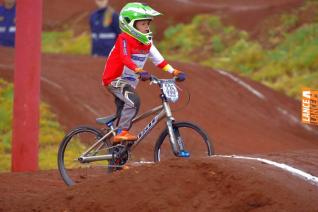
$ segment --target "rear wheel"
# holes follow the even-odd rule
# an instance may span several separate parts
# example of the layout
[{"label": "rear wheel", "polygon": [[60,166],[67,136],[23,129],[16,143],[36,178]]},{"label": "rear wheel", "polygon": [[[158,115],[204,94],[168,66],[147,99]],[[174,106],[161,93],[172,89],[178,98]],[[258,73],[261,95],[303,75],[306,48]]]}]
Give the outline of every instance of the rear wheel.
[{"label": "rear wheel", "polygon": [[[70,186],[75,184],[80,183],[90,178],[104,174],[108,172],[108,161],[104,160],[85,163],[80,162],[79,157],[90,147],[103,137],[104,133],[96,128],[86,126],[82,126],[73,130],[65,136],[59,147],[58,156],[58,165],[59,171],[65,183]],[[110,145],[108,140],[106,139],[90,151],[89,156],[95,156],[108,154]]]},{"label": "rear wheel", "polygon": [[[173,129],[176,136],[179,142],[183,149],[190,153],[190,158],[200,158],[213,155],[214,151],[212,144],[212,142],[205,131],[196,125],[192,123],[186,122],[177,122],[173,124]],[[160,135],[156,143],[154,151],[154,161],[156,162],[176,157],[174,153],[170,144],[170,140],[169,136],[168,129],[165,129]]]}]

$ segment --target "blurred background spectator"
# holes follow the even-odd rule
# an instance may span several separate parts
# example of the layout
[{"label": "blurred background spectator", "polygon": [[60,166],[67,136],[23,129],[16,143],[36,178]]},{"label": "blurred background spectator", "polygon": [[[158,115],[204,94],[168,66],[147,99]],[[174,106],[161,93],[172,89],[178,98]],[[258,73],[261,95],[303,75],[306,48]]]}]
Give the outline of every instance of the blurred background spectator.
[{"label": "blurred background spectator", "polygon": [[108,5],[108,0],[95,0],[96,6],[97,4],[98,9],[91,14],[90,19],[90,24],[92,43],[92,50],[91,54],[95,56],[108,56],[114,44],[119,33],[121,32],[119,26],[119,17],[117,13]]},{"label": "blurred background spectator", "polygon": [[0,45],[10,47],[14,47],[15,43],[16,22],[16,7],[15,5],[16,1],[14,0],[4,0],[3,5],[0,5]]}]

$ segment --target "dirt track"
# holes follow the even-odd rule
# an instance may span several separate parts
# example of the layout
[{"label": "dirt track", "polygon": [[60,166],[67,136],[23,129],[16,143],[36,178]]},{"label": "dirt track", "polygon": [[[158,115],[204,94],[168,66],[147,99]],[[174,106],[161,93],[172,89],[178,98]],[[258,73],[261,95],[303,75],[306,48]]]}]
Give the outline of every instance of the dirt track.
[{"label": "dirt track", "polygon": [[[33,173],[8,173],[0,175],[0,211],[85,211],[89,210],[120,211],[248,211],[252,210],[267,211],[318,211],[318,186],[290,173],[259,162],[216,157],[208,159],[167,161],[160,164],[132,167],[128,170],[105,176],[72,188],[67,188],[60,179],[56,171],[44,171]],[[173,113],[178,120],[190,120],[202,126],[212,136],[217,154],[240,154],[271,159],[275,161],[285,163],[318,177],[318,128],[303,125],[299,122],[300,112],[300,103],[255,82],[217,70],[213,70],[196,65],[173,62],[171,63],[188,74],[187,81],[179,85],[191,92],[191,103],[183,110]],[[94,124],[95,117],[112,114],[114,110],[112,97],[105,92],[100,83],[104,63],[104,59],[81,56],[43,55],[41,82],[41,98],[50,104],[66,130],[81,124]],[[166,14],[174,14],[175,21],[189,21],[192,15],[201,12],[213,12],[225,15],[224,19],[245,29],[256,30],[259,23],[268,15],[291,8],[303,2],[299,0],[268,1],[264,0],[252,1],[246,0],[244,8],[233,1],[215,1],[207,7],[211,1],[199,0],[176,0],[168,2],[147,1]],[[71,24],[78,17],[79,28],[85,26],[85,17],[92,6],[88,1],[64,1],[59,0],[53,1],[45,0],[45,27],[56,27],[67,23]],[[138,91],[142,99],[142,111],[159,104],[158,92],[155,86],[151,86],[147,83],[141,83]],[[13,59],[14,52],[10,49],[0,48],[0,76],[12,81],[13,71]],[[161,129],[157,127],[144,142],[139,146],[134,159],[151,159],[154,141]],[[169,77],[147,64],[146,69],[153,73],[162,77]],[[186,101],[186,92],[182,92],[180,103],[174,107],[181,107]],[[112,1],[115,8],[119,8],[125,1]],[[136,132],[145,126],[143,122],[133,128]],[[175,11],[175,2],[180,10]],[[168,24],[164,23],[160,27],[164,28]]]},{"label": "dirt track", "polygon": [[[179,85],[188,89],[191,94],[190,104],[184,109],[175,113],[176,120],[189,120],[202,126],[214,140],[215,148],[218,153],[258,153],[317,148],[317,128],[311,127],[301,124],[299,120],[300,112],[300,103],[250,80],[241,78],[233,75],[228,75],[192,64],[185,64],[173,62],[175,66],[187,72],[189,80]],[[113,114],[114,110],[113,97],[106,92],[101,84],[101,76],[105,60],[82,56],[74,56],[44,55],[41,80],[43,100],[49,103],[57,114],[62,124],[68,129],[80,124],[94,124],[97,117]],[[160,104],[157,87],[151,86],[147,83],[140,83],[138,90],[142,100],[141,112]],[[1,62],[0,73],[10,75],[12,69],[4,67],[12,67],[12,61],[13,51],[9,49],[1,49],[0,58],[7,57],[7,61]],[[153,132],[139,149],[149,152],[157,135],[163,129],[155,128]],[[161,77],[170,77],[147,63],[146,69]],[[180,108],[186,103],[187,93],[183,91],[180,103],[173,107]],[[132,130],[136,132],[145,126],[145,122],[137,124]]]},{"label": "dirt track", "polygon": [[262,211],[318,211],[316,200],[318,196],[318,184],[314,185],[288,173],[259,162],[217,158],[194,160],[174,160],[152,165],[147,165],[136,167],[109,175],[101,176],[84,184],[78,185],[68,189],[62,184],[60,179],[56,176],[56,172],[40,172],[36,174],[1,174],[2,183],[0,189],[0,211],[19,211],[23,209],[35,211],[236,211],[249,211],[253,210]]},{"label": "dirt track", "polygon": [[[271,15],[287,11],[302,4],[305,0],[275,0],[277,1],[257,0],[253,1],[249,0],[242,0],[238,1],[234,0],[172,0],[168,1],[148,0],[141,1],[146,2],[164,14],[164,16],[160,17],[154,21],[156,35],[155,38],[158,39],[162,38],[164,30],[169,26],[179,23],[183,23],[191,21],[192,17],[197,14],[207,13],[220,16],[226,23],[248,31],[254,35],[257,34],[265,18]],[[70,0],[66,1],[62,0],[44,0],[44,29],[61,29],[66,26],[73,28],[77,32],[88,31],[88,18],[90,13],[96,8],[92,1],[82,0]],[[122,0],[110,0],[110,4],[118,13],[125,3],[128,1]]]},{"label": "dirt track", "polygon": [[[218,211],[248,211],[254,209],[265,211],[273,211],[283,209],[287,211],[318,211],[318,206],[314,200],[318,197],[317,186],[285,172],[261,163],[216,158],[196,161],[172,161],[161,164],[135,168],[108,176],[104,176],[82,185],[69,189],[63,184],[56,171],[24,174],[2,174],[0,188],[0,211],[31,209],[38,211],[67,211],[90,210],[120,211],[124,210],[135,211],[194,211],[210,211],[214,209]],[[318,147],[317,128],[303,126],[297,118],[300,114],[299,107],[300,103],[250,80],[200,67],[194,64],[188,65],[174,62],[175,66],[187,71],[189,78],[185,83],[179,85],[186,87],[192,93],[190,104],[183,110],[175,113],[177,120],[191,120],[201,125],[213,138],[217,154],[243,154],[268,153],[264,156],[294,166],[317,176],[318,152],[313,150]],[[42,91],[42,99],[49,103],[66,129],[85,123],[94,125],[94,119],[98,116],[111,114],[114,110],[112,97],[106,94],[100,84],[100,78],[105,59],[72,56],[44,55],[41,81]],[[160,102],[154,94],[158,90],[143,82],[138,90],[142,99],[142,111]],[[134,159],[151,159],[154,141],[161,129],[157,128],[137,149]],[[1,48],[0,53],[1,62],[0,74],[8,79],[12,78],[12,50]],[[147,65],[147,69],[166,77]],[[135,130],[143,127],[145,123],[136,125]],[[181,97],[181,105],[185,102],[185,96]]]}]

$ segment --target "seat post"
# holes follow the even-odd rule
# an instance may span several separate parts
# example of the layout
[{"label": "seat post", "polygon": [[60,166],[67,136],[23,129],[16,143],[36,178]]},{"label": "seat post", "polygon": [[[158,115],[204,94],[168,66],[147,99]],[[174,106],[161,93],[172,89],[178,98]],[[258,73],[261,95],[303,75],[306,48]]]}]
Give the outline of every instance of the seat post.
[{"label": "seat post", "polygon": [[116,135],[116,131],[113,125],[113,122],[110,122],[106,124],[111,130],[113,135],[115,136]]}]

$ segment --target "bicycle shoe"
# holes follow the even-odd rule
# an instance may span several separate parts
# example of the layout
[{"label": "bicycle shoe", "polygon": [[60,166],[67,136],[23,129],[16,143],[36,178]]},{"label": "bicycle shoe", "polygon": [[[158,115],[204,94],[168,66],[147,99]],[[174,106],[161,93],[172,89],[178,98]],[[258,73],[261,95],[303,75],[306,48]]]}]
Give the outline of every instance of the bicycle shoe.
[{"label": "bicycle shoe", "polygon": [[118,143],[124,141],[135,141],[137,140],[137,136],[134,135],[129,133],[128,131],[124,130],[123,130],[115,136],[114,135],[113,142],[114,143]]}]

